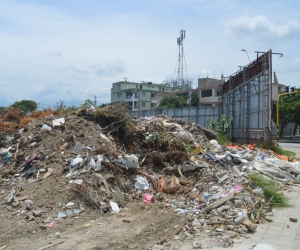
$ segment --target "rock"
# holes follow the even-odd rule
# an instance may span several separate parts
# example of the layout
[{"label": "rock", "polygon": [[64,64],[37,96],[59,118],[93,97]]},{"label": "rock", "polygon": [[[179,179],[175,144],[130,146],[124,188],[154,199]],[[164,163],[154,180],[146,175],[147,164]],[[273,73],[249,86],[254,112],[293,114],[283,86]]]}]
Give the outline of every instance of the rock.
[{"label": "rock", "polygon": [[230,240],[229,236],[223,236],[222,239],[225,243],[229,243],[229,238]]},{"label": "rock", "polygon": [[299,220],[296,218],[292,218],[288,219],[292,222],[296,222],[295,223]]},{"label": "rock", "polygon": [[242,229],[244,233],[247,233],[249,231],[247,227],[244,225],[241,226],[241,231]]},{"label": "rock", "polygon": [[242,207],[242,203],[241,200],[235,200],[234,203],[235,208],[241,208]]},{"label": "rock", "polygon": [[196,217],[192,223],[192,226],[197,228],[201,228],[202,226],[202,225],[197,219]]},{"label": "rock", "polygon": [[257,226],[257,225],[253,223],[248,219],[247,219],[243,222],[243,226],[244,224],[246,226],[248,230],[252,232],[256,230]]},{"label": "rock", "polygon": [[42,215],[42,211],[40,210],[35,210],[34,209],[33,214],[35,217],[40,217]]},{"label": "rock", "polygon": [[36,219],[32,216],[32,215],[28,215],[24,218],[28,221],[32,221]]},{"label": "rock", "polygon": [[224,246],[224,248],[229,248],[229,243],[225,243]]},{"label": "rock", "polygon": [[193,247],[194,249],[198,249],[201,248],[201,243],[197,241],[193,241]]},{"label": "rock", "polygon": [[41,230],[46,230],[47,228],[47,226],[45,225],[41,225],[39,226]]},{"label": "rock", "polygon": [[221,178],[219,179],[219,183],[222,183],[228,179],[230,177],[226,174]]},{"label": "rock", "polygon": [[113,196],[115,202],[121,202],[125,201],[125,196],[122,192],[118,191],[114,193]]},{"label": "rock", "polygon": [[13,208],[17,208],[21,203],[17,201],[15,201],[11,204]]},{"label": "rock", "polygon": [[25,200],[25,204],[27,209],[30,210],[31,210],[32,206],[33,206],[33,202],[30,200]]},{"label": "rock", "polygon": [[240,216],[235,219],[235,224],[238,225],[242,224],[246,218],[244,217],[246,216]]},{"label": "rock", "polygon": [[164,248],[164,246],[155,244],[152,249],[153,250],[163,250]]}]

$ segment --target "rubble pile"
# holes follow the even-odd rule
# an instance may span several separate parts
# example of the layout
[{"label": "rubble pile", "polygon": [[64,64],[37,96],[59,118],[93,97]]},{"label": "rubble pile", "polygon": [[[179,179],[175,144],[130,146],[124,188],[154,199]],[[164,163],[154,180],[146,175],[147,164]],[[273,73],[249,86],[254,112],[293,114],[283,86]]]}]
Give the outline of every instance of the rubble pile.
[{"label": "rubble pile", "polygon": [[[83,118],[90,113],[86,110],[75,115],[66,115],[58,118],[51,114],[35,118],[31,122],[16,129],[1,133],[0,144],[0,212],[11,219],[23,220],[44,230],[67,218],[85,213],[105,214],[122,212],[127,202],[138,201],[148,205],[160,203],[159,209],[171,210],[188,217],[186,225],[178,230],[171,240],[176,242],[166,241],[165,245],[178,244],[184,239],[191,240],[195,247],[210,248],[213,240],[214,244],[220,247],[227,247],[240,242],[242,236],[247,237],[247,233],[255,231],[258,224],[270,221],[268,214],[271,210],[271,206],[265,199],[261,188],[254,186],[247,175],[254,171],[259,171],[283,183],[299,183],[300,168],[298,162],[291,163],[281,160],[268,151],[262,151],[251,145],[221,147],[214,139],[214,133],[205,130],[193,123],[165,116],[138,118],[121,117],[118,110],[108,108],[89,120]],[[103,118],[99,127],[99,117]],[[209,239],[200,241],[200,237]]]}]

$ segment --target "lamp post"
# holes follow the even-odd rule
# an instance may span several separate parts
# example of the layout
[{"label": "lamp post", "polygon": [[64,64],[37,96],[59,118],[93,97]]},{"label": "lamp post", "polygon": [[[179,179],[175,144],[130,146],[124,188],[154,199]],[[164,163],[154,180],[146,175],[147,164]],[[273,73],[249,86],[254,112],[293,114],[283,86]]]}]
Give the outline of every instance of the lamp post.
[{"label": "lamp post", "polygon": [[248,57],[249,61],[249,64],[251,62],[250,58],[248,54],[247,50],[243,49],[241,51],[246,53]]},{"label": "lamp post", "polygon": [[81,93],[76,97],[75,102],[76,102],[81,94],[85,94],[84,93]]},{"label": "lamp post", "polygon": [[84,93],[80,93],[76,98],[75,101],[70,91],[65,91],[70,94],[71,98],[72,98],[73,106],[75,106],[75,103],[78,99],[81,94],[85,94]]},{"label": "lamp post", "polygon": [[72,98],[73,104],[74,106],[74,99],[71,93],[72,92],[67,91],[66,92],[70,94],[71,98]]}]

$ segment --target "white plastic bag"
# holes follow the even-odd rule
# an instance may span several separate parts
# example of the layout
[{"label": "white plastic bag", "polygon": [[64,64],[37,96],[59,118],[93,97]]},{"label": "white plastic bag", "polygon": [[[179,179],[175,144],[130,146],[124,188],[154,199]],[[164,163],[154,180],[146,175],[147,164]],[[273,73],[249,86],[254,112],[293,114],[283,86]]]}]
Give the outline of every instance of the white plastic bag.
[{"label": "white plastic bag", "polygon": [[77,157],[72,160],[70,166],[70,167],[72,170],[76,170],[82,166],[83,162],[83,158],[81,158],[78,154]]},{"label": "white plastic bag", "polygon": [[148,190],[150,186],[147,180],[143,177],[139,177],[135,178],[136,181],[135,186],[137,189],[142,190]]},{"label": "white plastic bag", "polygon": [[44,124],[41,129],[43,131],[50,131],[53,129],[51,127],[46,124]]},{"label": "white plastic bag", "polygon": [[210,144],[211,144],[218,149],[222,148],[221,147],[217,141],[215,140],[210,140]]},{"label": "white plastic bag", "polygon": [[124,155],[126,156],[124,157],[126,161],[127,168],[138,168],[139,166],[138,161],[138,157],[132,154],[130,155],[131,154],[126,154],[128,155]]},{"label": "white plastic bag", "polygon": [[4,154],[9,152],[9,150],[13,147],[8,147],[7,149],[3,148],[0,149],[0,154]]},{"label": "white plastic bag", "polygon": [[172,133],[174,134],[183,140],[189,141],[193,141],[194,139],[193,135],[189,132],[187,131],[186,131],[182,130],[184,131],[174,132]]},{"label": "white plastic bag", "polygon": [[89,163],[89,165],[92,169],[93,167],[93,170],[97,172],[101,170],[101,163],[103,159],[103,155],[97,155],[97,161],[96,163],[92,157]]}]

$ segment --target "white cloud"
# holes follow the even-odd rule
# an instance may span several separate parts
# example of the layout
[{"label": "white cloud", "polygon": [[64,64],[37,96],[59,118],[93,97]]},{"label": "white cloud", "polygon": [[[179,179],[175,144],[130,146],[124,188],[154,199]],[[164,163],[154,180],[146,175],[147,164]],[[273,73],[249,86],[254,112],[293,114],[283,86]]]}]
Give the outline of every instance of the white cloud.
[{"label": "white cloud", "polygon": [[298,21],[292,20],[285,23],[281,25],[277,25],[272,22],[265,16],[259,15],[252,17],[246,16],[239,17],[225,22],[225,31],[227,36],[233,35],[238,36],[243,38],[247,37],[268,38],[274,38],[279,39],[283,38],[300,37],[300,25]]},{"label": "white cloud", "polygon": [[117,61],[108,62],[104,64],[97,64],[90,67],[90,69],[94,71],[98,76],[108,77],[117,76],[122,74],[125,73],[125,69],[124,62],[120,60],[115,60]]}]

